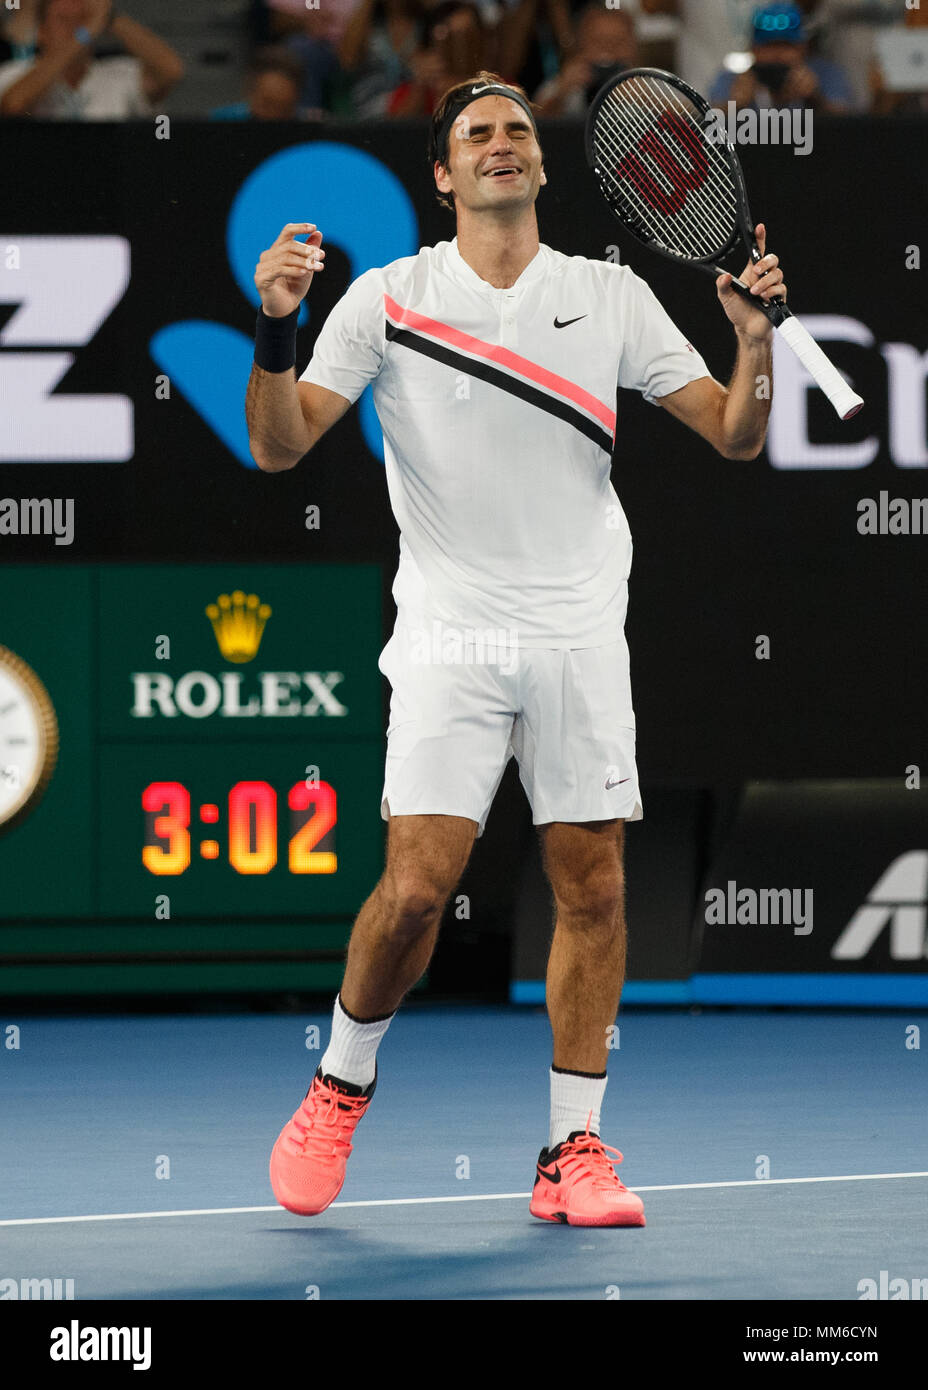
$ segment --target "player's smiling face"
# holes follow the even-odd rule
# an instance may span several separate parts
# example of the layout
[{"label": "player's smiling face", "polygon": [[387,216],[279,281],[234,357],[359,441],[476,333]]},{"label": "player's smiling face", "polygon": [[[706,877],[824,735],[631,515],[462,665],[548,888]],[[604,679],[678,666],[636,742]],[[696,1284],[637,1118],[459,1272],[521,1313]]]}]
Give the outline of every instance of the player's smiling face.
[{"label": "player's smiling face", "polygon": [[540,146],[525,110],[514,100],[495,94],[473,100],[457,117],[450,131],[448,151],[449,170],[435,163],[436,185],[442,193],[454,192],[456,204],[472,210],[533,205],[540,185],[546,183]]}]

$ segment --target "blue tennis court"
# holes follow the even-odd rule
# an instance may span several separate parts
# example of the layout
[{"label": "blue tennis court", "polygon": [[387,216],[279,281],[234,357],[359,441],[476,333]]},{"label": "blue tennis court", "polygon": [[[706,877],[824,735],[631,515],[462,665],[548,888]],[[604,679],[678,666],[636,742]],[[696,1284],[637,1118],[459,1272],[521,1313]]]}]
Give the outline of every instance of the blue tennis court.
[{"label": "blue tennis court", "polygon": [[549,1030],[544,1012],[410,1003],[395,1020],[379,1052],[379,1091],[359,1128],[342,1195],[323,1215],[303,1220],[275,1206],[266,1171],[271,1145],[307,1088],[321,1052],[306,1048],[307,1028],[317,1024],[325,1047],[330,1014],[22,1019],[19,1048],[3,1051],[5,1121],[0,1139],[0,1197],[4,1280],[61,1279],[75,1300],[344,1300],[859,1299],[861,1280],[924,1277],[928,1199],[928,1117],[925,1050],[910,1045],[928,1021],[924,1013],[631,1011],[620,1016],[619,1048],[611,1053],[602,1138],[626,1154],[619,1176],[645,1200],[646,1228],[585,1230],[537,1222],[527,1210],[536,1157],[547,1140]]}]

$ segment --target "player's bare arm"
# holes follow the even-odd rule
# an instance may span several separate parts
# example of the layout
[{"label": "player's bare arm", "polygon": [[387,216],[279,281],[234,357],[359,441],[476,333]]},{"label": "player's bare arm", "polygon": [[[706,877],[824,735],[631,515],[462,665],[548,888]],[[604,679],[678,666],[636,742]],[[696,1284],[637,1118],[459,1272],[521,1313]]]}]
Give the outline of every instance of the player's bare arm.
[{"label": "player's bare arm", "polygon": [[[727,272],[718,277],[716,283],[718,295],[727,316],[734,326],[738,347],[734,371],[727,388],[713,378],[703,377],[659,399],[659,404],[703,437],[727,459],[753,459],[759,454],[765,439],[772,394],[772,345],[774,329],[767,317],[731,288],[732,276]],[[786,287],[777,255],[764,254],[757,264],[749,262],[739,277],[752,293],[767,302],[775,298],[785,301]],[[759,250],[765,253],[766,231],[764,224],[757,224],[756,233]],[[761,377],[767,385],[764,391],[757,390]]]},{"label": "player's bare arm", "polygon": [[[313,223],[287,223],[271,247],[261,253],[254,278],[262,303],[261,312],[268,322],[259,321],[259,341],[246,395],[246,417],[252,454],[262,471],[275,472],[293,468],[349,407],[350,402],[339,394],[314,384],[297,382],[295,371],[296,314],[309,289],[314,274],[323,269],[325,253],[321,246],[322,233]],[[262,333],[268,340],[266,361],[278,371],[258,365]]]}]

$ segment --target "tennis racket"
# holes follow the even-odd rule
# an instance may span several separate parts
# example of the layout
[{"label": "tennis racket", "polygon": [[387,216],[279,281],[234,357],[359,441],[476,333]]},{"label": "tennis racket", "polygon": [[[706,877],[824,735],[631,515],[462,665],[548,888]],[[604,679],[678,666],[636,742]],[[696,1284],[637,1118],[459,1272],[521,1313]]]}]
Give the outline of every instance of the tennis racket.
[{"label": "tennis racket", "polygon": [[[715,277],[726,271],[717,263],[743,242],[753,263],[760,260],[741,167],[733,146],[721,136],[719,121],[705,99],[675,75],[655,68],[628,69],[607,82],[596,95],[589,110],[585,134],[586,156],[604,198],[617,218],[645,246],[675,261],[690,264]],[[852,418],[864,404],[809,333],[782,302],[760,300],[736,277],[732,286],[763,311],[844,420]]]}]

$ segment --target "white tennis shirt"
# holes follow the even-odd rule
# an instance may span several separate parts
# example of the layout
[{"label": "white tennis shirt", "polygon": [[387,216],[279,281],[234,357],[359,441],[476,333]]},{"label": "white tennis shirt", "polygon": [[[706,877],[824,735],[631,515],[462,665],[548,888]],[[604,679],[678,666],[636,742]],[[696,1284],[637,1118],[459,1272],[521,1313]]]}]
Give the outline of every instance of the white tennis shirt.
[{"label": "white tennis shirt", "polygon": [[702,358],[670,319],[646,283],[625,266],[560,253],[543,244],[511,289],[496,289],[480,278],[459,254],[456,238],[362,274],[336,304],[318,335],[311,360],[301,377],[355,401],[369,382],[383,434],[388,491],[401,536],[399,565],[393,589],[400,622],[429,630],[435,620],[460,629],[505,630],[522,647],[575,648],[604,645],[620,638],[624,625],[632,548],[628,524],[609,477],[616,425],[616,387],[636,389],[652,401],[710,373]]}]

